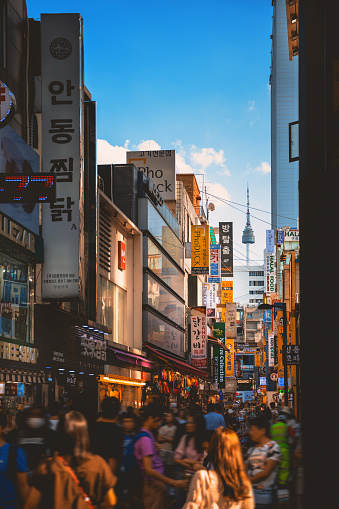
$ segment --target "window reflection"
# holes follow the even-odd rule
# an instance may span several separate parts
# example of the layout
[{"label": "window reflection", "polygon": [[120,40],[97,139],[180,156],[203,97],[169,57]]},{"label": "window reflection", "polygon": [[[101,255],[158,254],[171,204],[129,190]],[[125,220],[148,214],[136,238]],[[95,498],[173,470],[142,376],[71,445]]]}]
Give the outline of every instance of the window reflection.
[{"label": "window reflection", "polygon": [[184,298],[184,276],[172,263],[167,256],[163,254],[153,242],[148,238],[148,268],[150,269],[160,278],[176,293],[181,297]]},{"label": "window reflection", "polygon": [[184,305],[173,295],[169,292],[163,287],[153,278],[147,274],[148,304],[164,315],[171,320],[182,327],[184,327]]}]

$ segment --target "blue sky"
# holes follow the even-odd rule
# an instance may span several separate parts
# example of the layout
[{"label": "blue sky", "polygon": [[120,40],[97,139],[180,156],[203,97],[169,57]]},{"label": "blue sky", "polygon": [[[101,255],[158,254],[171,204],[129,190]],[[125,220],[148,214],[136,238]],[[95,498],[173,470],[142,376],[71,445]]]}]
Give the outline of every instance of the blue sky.
[{"label": "blue sky", "polygon": [[[148,148],[176,149],[178,172],[196,171],[200,185],[204,183],[210,200],[215,204],[216,210],[210,214],[211,224],[216,227],[219,221],[234,221],[235,264],[245,264],[245,247],[241,243],[241,235],[246,222],[245,208],[237,204],[246,205],[246,183],[250,185],[250,193],[252,224],[256,237],[251,256],[253,260],[262,259],[265,245],[265,230],[270,228],[270,215],[260,210],[270,212],[270,92],[269,87],[272,16],[271,0],[245,0],[236,2],[228,0],[119,0],[103,0],[97,3],[84,0],[61,0],[57,3],[38,0],[27,0],[28,16],[39,20],[41,13],[56,12],[79,12],[84,20],[85,54],[85,83],[97,105],[98,162],[125,162],[125,149]],[[232,200],[231,207],[215,197]]]}]

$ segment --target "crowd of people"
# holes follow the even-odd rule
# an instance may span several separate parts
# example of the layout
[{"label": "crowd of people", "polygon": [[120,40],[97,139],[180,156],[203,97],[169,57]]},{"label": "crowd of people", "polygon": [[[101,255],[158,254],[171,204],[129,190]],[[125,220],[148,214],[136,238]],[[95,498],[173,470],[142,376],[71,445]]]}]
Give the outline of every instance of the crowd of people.
[{"label": "crowd of people", "polygon": [[279,488],[293,494],[293,507],[298,508],[302,490],[298,483],[301,468],[300,425],[295,419],[292,408],[249,404],[201,404],[197,401],[181,409],[165,408],[155,402],[136,410],[130,407],[122,411],[120,401],[114,397],[106,397],[102,402],[101,411],[89,421],[77,410],[64,411],[60,402],[53,402],[47,410],[41,405],[35,404],[18,413],[13,429],[8,429],[6,416],[0,413],[0,507],[9,509],[64,508],[162,509],[168,507],[175,509],[270,509],[277,506]]}]

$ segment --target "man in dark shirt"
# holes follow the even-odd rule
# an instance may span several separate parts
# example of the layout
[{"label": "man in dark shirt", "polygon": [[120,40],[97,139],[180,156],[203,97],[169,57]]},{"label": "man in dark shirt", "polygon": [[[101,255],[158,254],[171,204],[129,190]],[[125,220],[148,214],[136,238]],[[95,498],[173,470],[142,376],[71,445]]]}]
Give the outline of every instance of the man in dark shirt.
[{"label": "man in dark shirt", "polygon": [[95,423],[92,429],[91,444],[92,452],[101,456],[105,459],[110,466],[113,474],[118,477],[122,460],[124,435],[121,427],[117,423],[121,406],[120,401],[114,397],[107,397],[103,399],[101,406],[101,415]]}]

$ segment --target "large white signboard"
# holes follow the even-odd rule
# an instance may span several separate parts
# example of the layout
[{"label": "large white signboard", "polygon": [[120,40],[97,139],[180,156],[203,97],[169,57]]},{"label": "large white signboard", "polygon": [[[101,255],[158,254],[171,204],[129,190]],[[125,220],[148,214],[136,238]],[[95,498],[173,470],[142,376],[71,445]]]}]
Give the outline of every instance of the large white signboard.
[{"label": "large white signboard", "polygon": [[58,299],[65,300],[79,297],[81,280],[80,275],[80,243],[82,223],[82,206],[83,198],[81,194],[83,169],[83,128],[82,124],[83,96],[83,74],[82,61],[83,43],[82,20],[79,14],[41,14],[42,80],[42,167],[45,172],[55,173],[57,177],[56,191],[57,195],[55,202],[43,208],[42,233],[44,240],[44,262],[42,276],[42,298],[47,299]]},{"label": "large white signboard", "polygon": [[133,164],[148,177],[152,179],[158,190],[161,194],[164,200],[176,200],[176,183],[175,160],[175,150],[157,150],[155,151],[131,151],[126,153],[126,160],[127,164]]}]

